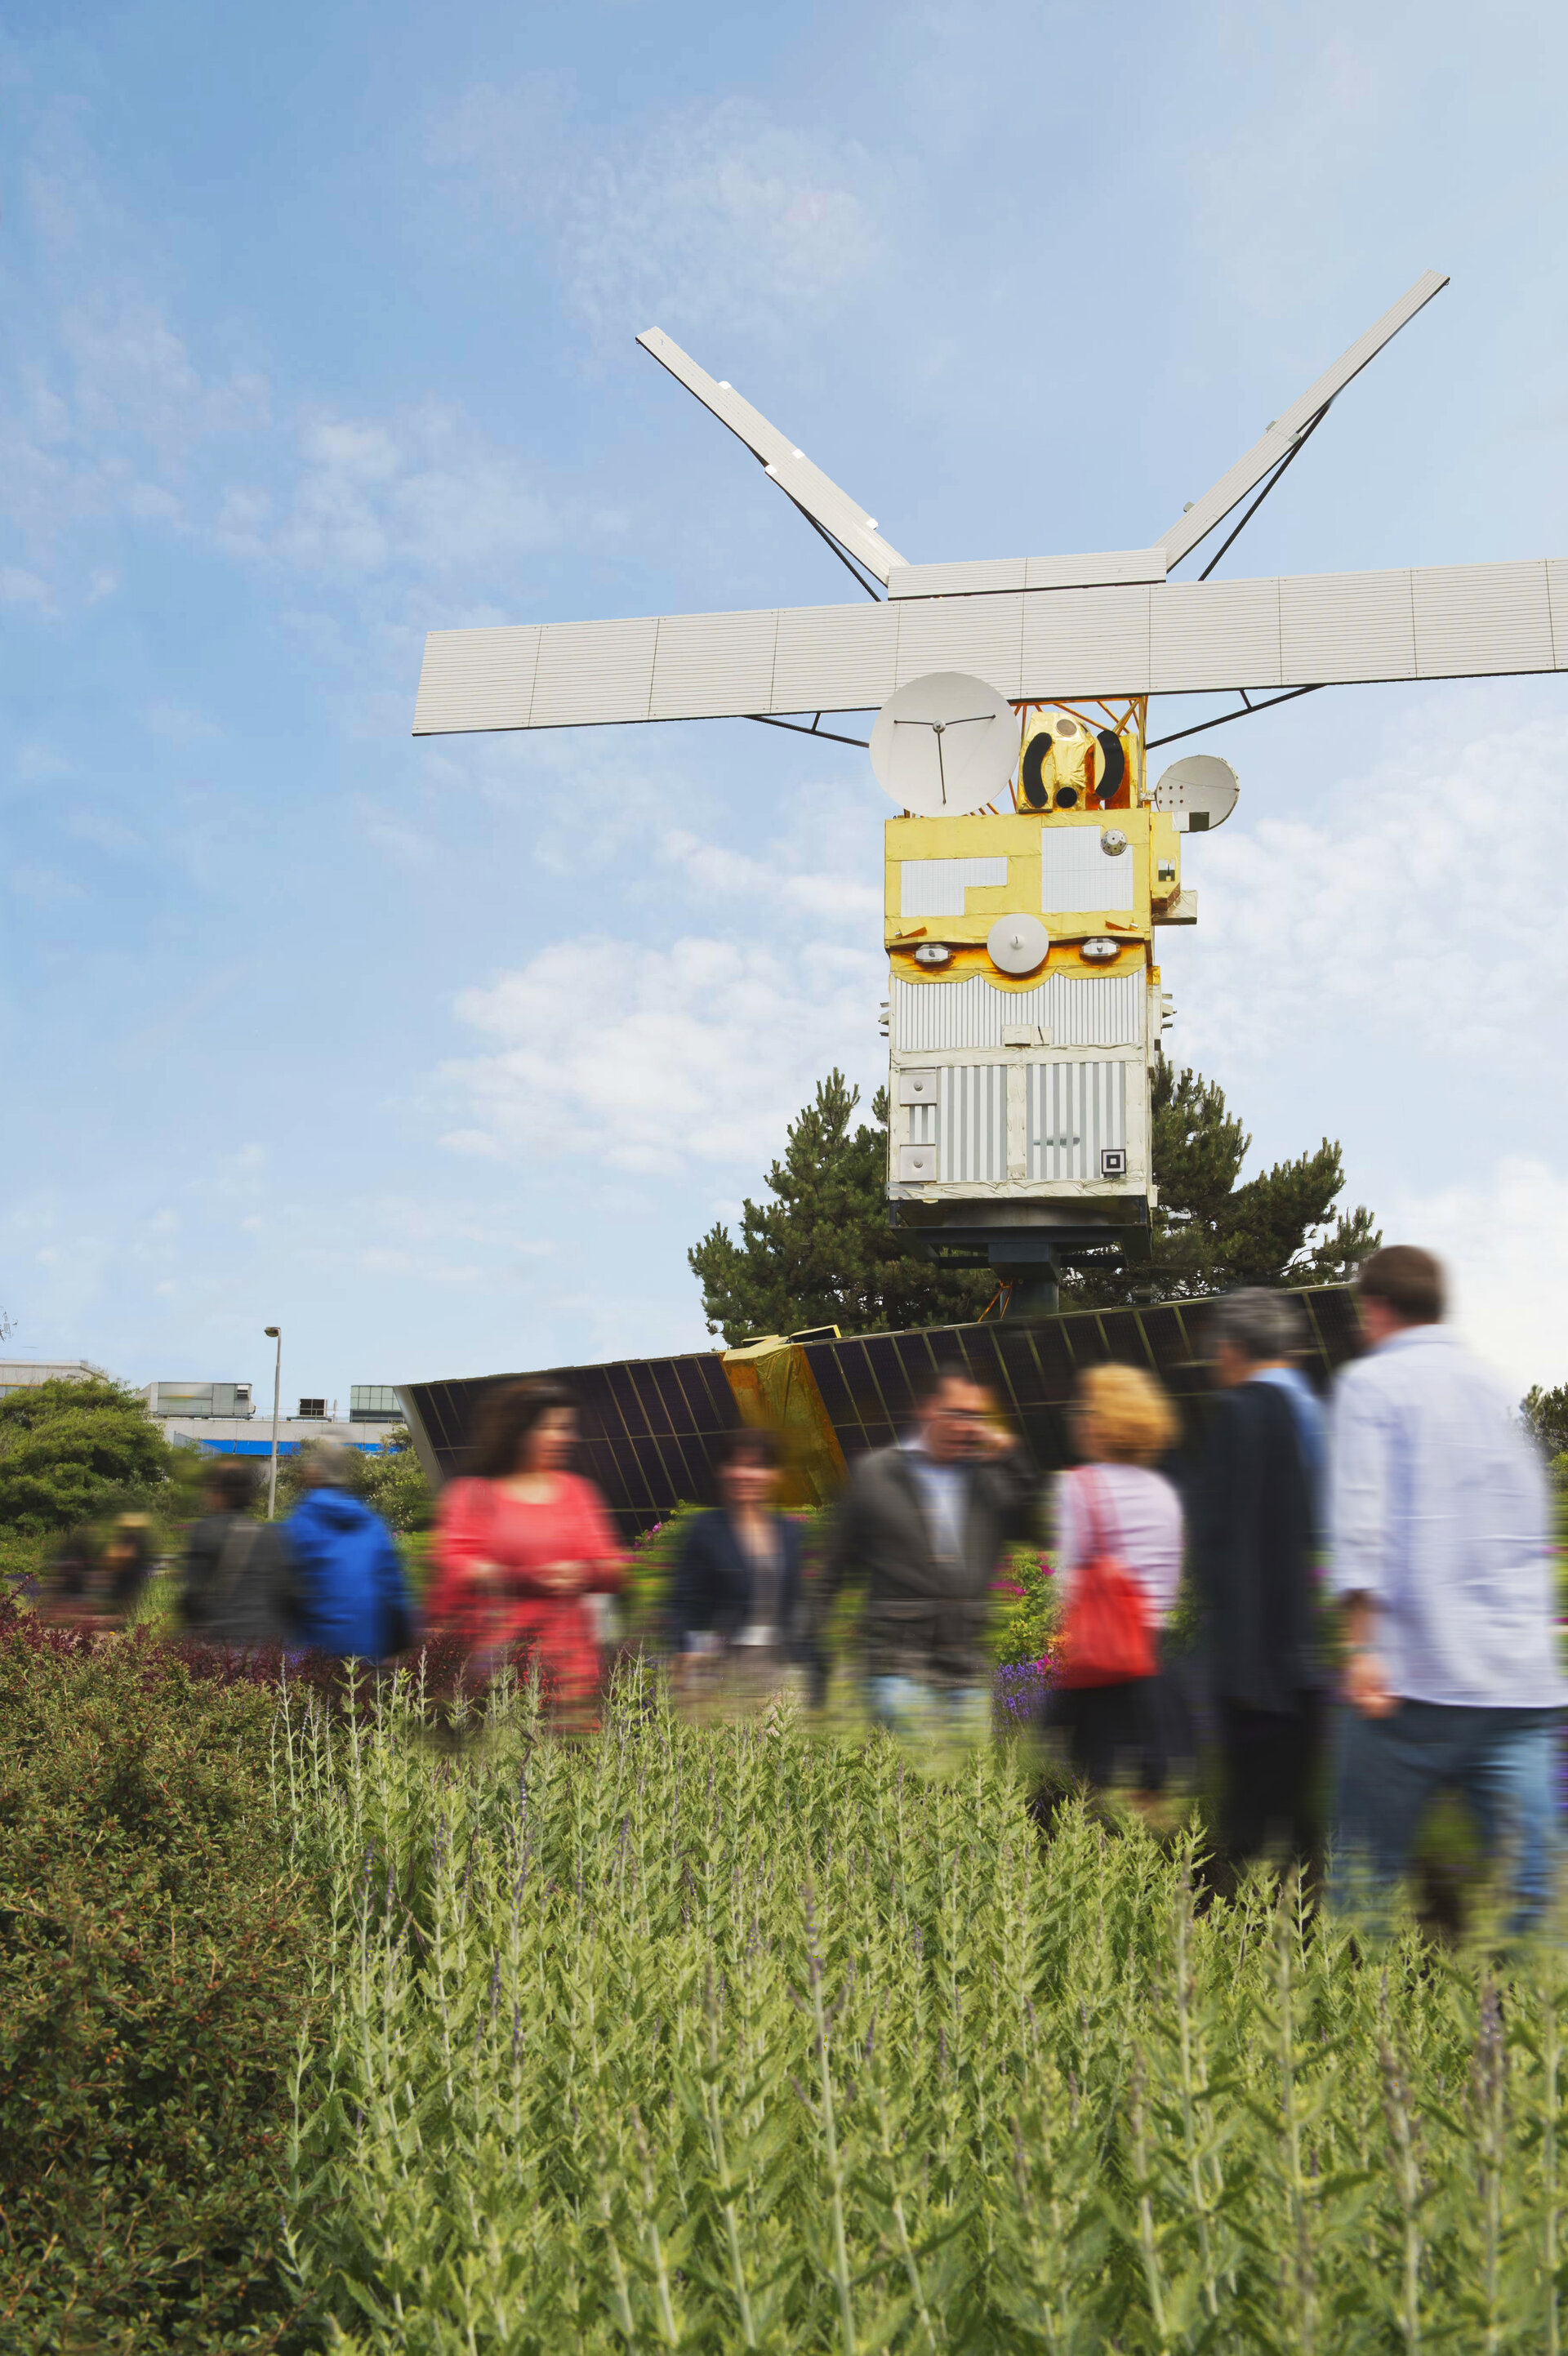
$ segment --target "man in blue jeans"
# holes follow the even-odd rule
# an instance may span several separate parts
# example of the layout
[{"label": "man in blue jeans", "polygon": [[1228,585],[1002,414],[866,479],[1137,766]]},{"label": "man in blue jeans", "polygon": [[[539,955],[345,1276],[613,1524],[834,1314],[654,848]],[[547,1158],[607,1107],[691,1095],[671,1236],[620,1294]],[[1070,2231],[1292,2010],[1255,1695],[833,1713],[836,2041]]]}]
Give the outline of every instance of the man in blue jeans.
[{"label": "man in blue jeans", "polygon": [[1557,1717],[1565,1691],[1558,1658],[1548,1501],[1543,1471],[1498,1382],[1443,1328],[1444,1275],[1434,1256],[1410,1246],[1377,1251],[1358,1273],[1361,1316],[1371,1349],[1338,1377],[1332,1420],[1332,1586],[1344,1604],[1348,1649],[1336,1833],[1335,1887],[1360,1897],[1381,1922],[1431,1796],[1442,1787],[1458,1787],[1475,1810],[1486,1845],[1509,1847],[1514,1933],[1539,1927],[1552,1899],[1556,1845],[1553,1776]]}]

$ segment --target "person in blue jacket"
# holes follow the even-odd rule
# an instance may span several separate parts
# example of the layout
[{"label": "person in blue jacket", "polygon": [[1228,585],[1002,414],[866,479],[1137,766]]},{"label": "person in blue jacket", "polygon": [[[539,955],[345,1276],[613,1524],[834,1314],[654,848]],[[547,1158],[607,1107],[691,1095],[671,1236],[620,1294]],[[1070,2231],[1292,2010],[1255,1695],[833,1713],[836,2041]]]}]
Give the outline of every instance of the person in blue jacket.
[{"label": "person in blue jacket", "polygon": [[694,1664],[705,1660],[725,1672],[725,1682],[738,1682],[757,1692],[778,1687],[811,1659],[802,1604],[802,1546],[800,1526],[775,1506],[783,1467],[778,1435],[767,1429],[743,1428],[726,1436],[717,1465],[721,1505],[696,1515],[687,1527],[673,1581],[670,1612],[678,1676],[689,1686]]},{"label": "person in blue jacket", "polygon": [[323,1440],[302,1450],[301,1472],[306,1491],[285,1526],[295,1578],[298,1644],[337,1656],[377,1662],[407,1648],[413,1639],[413,1619],[397,1547],[384,1522],[349,1488],[356,1464],[355,1453],[340,1442]]}]

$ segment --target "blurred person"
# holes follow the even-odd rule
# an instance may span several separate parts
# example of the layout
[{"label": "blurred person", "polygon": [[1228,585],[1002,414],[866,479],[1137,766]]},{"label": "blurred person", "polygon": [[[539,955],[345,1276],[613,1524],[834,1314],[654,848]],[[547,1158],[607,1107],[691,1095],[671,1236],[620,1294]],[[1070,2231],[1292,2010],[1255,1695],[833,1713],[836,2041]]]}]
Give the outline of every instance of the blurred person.
[{"label": "blurred person", "polygon": [[1191,1513],[1193,1582],[1201,1605],[1221,1762],[1220,1847],[1237,1865],[1262,1854],[1277,1828],[1300,1869],[1316,1874],[1323,1847],[1319,1794],[1326,1677],[1319,1641],[1317,1588],[1320,1497],[1326,1453],[1324,1416],[1309,1383],[1289,1362],[1300,1332],[1281,1295],[1248,1287],[1222,1298],[1208,1312],[1207,1333],[1211,1370],[1221,1393],[1210,1408]]},{"label": "blurred person", "polygon": [[283,1528],[294,1571],[297,1641],[305,1647],[339,1657],[378,1662],[406,1649],[413,1641],[414,1624],[398,1548],[387,1526],[350,1488],[359,1462],[357,1452],[340,1441],[324,1439],[306,1442],[301,1449],[298,1472],[304,1493]]},{"label": "blurred person", "polygon": [[128,1611],[138,1601],[151,1576],[154,1560],[149,1520],[145,1515],[127,1512],[115,1517],[100,1558],[100,1580],[105,1601],[114,1610]]},{"label": "blurred person", "polygon": [[98,1542],[92,1528],[81,1524],[68,1532],[52,1552],[48,1568],[46,1592],[51,1601],[70,1602],[84,1599],[94,1586],[99,1557]]},{"label": "blurred person", "polygon": [[937,1723],[975,1740],[988,1732],[992,1708],[992,1666],[987,1649],[993,1584],[1008,1545],[1032,1536],[1038,1480],[1020,1448],[993,1424],[990,1396],[960,1361],[936,1365],[915,1400],[913,1428],[902,1440],[857,1459],[841,1501],[814,1612],[813,1650],[832,1601],[846,1582],[865,1582],[864,1635],[868,1697],[875,1719],[897,1732],[925,1731]]},{"label": "blurred person", "polygon": [[1123,1756],[1136,1757],[1138,1786],[1151,1796],[1165,1787],[1166,1761],[1158,1665],[1159,1639],[1176,1605],[1183,1561],[1183,1514],[1176,1490],[1155,1466],[1168,1453],[1179,1431],[1175,1411],[1160,1385],[1141,1367],[1106,1363],[1084,1370],[1076,1387],[1071,1426],[1081,1465],[1058,1475],[1056,1490],[1056,1587],[1064,1622],[1070,1612],[1079,1573],[1089,1562],[1109,1557],[1129,1572],[1141,1596],[1151,1642],[1152,1674],[1109,1683],[1059,1687],[1049,1699],[1048,1719],[1066,1730],[1073,1774],[1094,1787],[1109,1788]]},{"label": "blurred person", "polygon": [[718,1472],[721,1505],[698,1515],[687,1525],[671,1589],[670,1618],[679,1678],[689,1686],[693,1670],[704,1661],[738,1672],[752,1692],[770,1690],[789,1680],[809,1659],[802,1597],[802,1534],[799,1523],[779,1511],[776,1502],[782,1477],[782,1450],[775,1431],[745,1426],[728,1435],[720,1446]]},{"label": "blurred person", "polygon": [[1558,1658],[1551,1520],[1544,1472],[1502,1386],[1445,1328],[1442,1265],[1426,1250],[1397,1245],[1374,1252],[1359,1268],[1357,1291],[1369,1353],[1340,1372],[1331,1415],[1332,1587],[1344,1605],[1346,1711],[1336,1799],[1336,1893],[1359,1890],[1381,1922],[1429,1800],[1439,1786],[1457,1786],[1470,1802],[1487,1847],[1509,1847],[1513,1934],[1539,1926],[1552,1899],[1556,1851],[1553,1773],[1558,1711],[1566,1695]]},{"label": "blurred person", "polygon": [[591,1483],[567,1469],[578,1433],[578,1405],[569,1389],[546,1378],[532,1377],[502,1386],[484,1405],[476,1436],[473,1473],[448,1483],[440,1503],[435,1547],[437,1575],[427,1604],[432,1622],[456,1627],[482,1671],[515,1646],[531,1649],[561,1701],[570,1708],[582,1704],[597,1686],[599,1664],[591,1598],[618,1592],[625,1580],[622,1556],[601,1498]]},{"label": "blurred person", "polygon": [[200,1514],[188,1535],[177,1611],[182,1631],[205,1642],[242,1648],[285,1647],[298,1639],[298,1612],[291,1558],[282,1526],[252,1517],[256,1475],[242,1459],[215,1461],[205,1469]]}]

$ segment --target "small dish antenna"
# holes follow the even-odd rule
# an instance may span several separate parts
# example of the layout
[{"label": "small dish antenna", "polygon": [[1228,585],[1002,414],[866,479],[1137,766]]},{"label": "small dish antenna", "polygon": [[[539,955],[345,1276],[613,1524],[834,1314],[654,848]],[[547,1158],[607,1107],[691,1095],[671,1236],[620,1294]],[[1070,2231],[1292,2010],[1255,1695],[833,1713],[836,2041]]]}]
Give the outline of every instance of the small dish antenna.
[{"label": "small dish antenna", "polygon": [[1239,795],[1239,781],[1233,766],[1222,757],[1198,754],[1180,760],[1166,768],[1156,784],[1154,796],[1155,807],[1176,818],[1178,830],[1194,832],[1210,830],[1223,823],[1235,809]]},{"label": "small dish antenna", "polygon": [[870,758],[876,780],[897,806],[918,816],[957,815],[977,810],[998,799],[1007,788],[1016,752],[1017,723],[1004,698],[981,680],[964,674],[941,672],[923,676],[900,687],[878,714],[870,737]]}]

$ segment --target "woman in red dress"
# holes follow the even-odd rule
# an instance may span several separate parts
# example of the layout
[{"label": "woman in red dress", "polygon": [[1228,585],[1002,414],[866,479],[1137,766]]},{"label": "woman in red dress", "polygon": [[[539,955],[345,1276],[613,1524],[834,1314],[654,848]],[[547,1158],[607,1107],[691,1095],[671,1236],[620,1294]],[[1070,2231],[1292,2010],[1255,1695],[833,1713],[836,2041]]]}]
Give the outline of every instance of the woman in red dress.
[{"label": "woman in red dress", "polygon": [[564,1386],[531,1377],[507,1385],[486,1404],[476,1438],[473,1475],[452,1481],[442,1495],[435,1552],[438,1574],[426,1603],[432,1622],[455,1628],[481,1668],[494,1667],[508,1652],[532,1654],[554,1697],[570,1708],[584,1703],[596,1686],[599,1666],[596,1626],[586,1597],[618,1590],[625,1578],[620,1554],[602,1501],[592,1483],[566,1469],[577,1434],[577,1404]]}]

